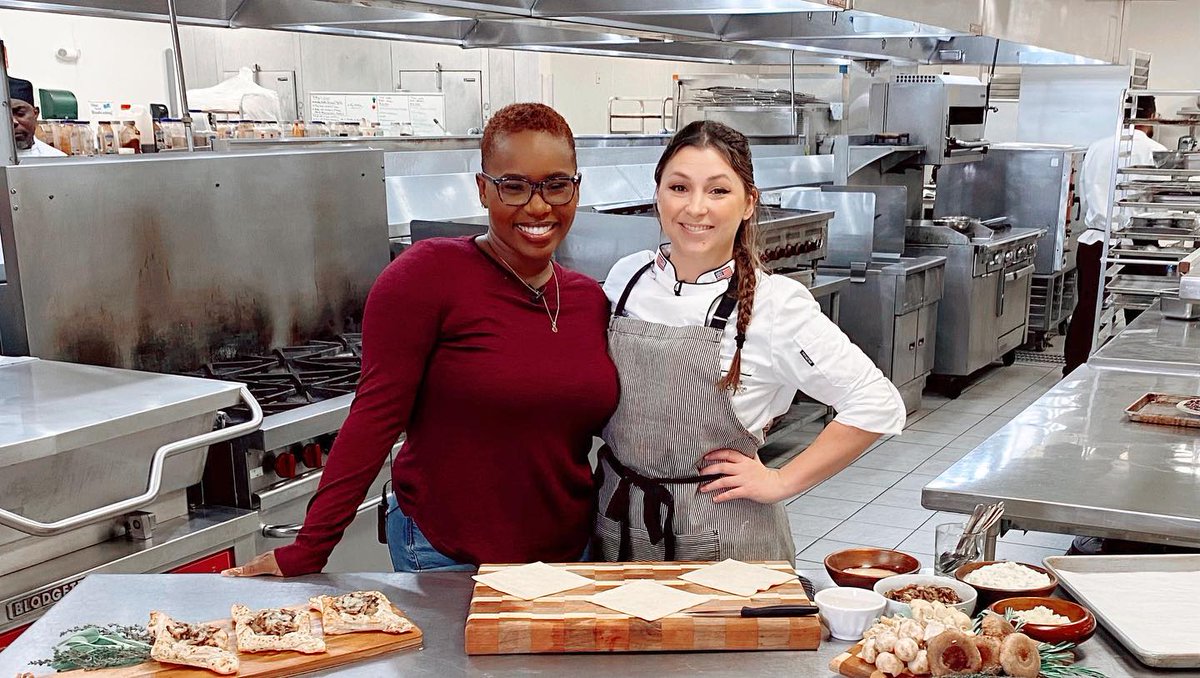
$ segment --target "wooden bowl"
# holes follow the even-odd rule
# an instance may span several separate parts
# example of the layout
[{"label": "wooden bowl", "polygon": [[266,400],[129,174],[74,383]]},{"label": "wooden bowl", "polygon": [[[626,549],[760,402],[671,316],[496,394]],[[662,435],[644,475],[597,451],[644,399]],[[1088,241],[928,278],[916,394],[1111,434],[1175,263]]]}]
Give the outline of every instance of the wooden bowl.
[{"label": "wooden bowl", "polygon": [[1047,625],[1027,623],[1022,627],[1022,632],[1035,640],[1052,644],[1067,642],[1079,644],[1091,638],[1098,626],[1093,614],[1085,607],[1064,599],[1049,597],[1014,597],[996,601],[988,609],[1002,616],[1009,609],[1017,611],[1031,609],[1040,605],[1070,619],[1070,623],[1058,625]]},{"label": "wooden bowl", "polygon": [[1016,563],[1044,574],[1051,580],[1049,585],[1031,588],[1011,589],[1004,589],[985,586],[966,582],[965,576],[975,570],[985,566],[1010,561],[981,561],[962,565],[954,573],[955,578],[971,585],[978,593],[978,608],[986,607],[999,600],[1007,598],[1031,596],[1048,596],[1058,587],[1058,579],[1054,574],[1041,567],[1024,563]]},{"label": "wooden bowl", "polygon": [[898,551],[876,548],[851,548],[831,553],[824,560],[825,567],[832,580],[839,586],[872,589],[877,581],[893,575],[876,576],[846,572],[847,569],[869,567],[884,569],[899,574],[909,574],[917,572],[920,568],[920,562],[912,556]]}]

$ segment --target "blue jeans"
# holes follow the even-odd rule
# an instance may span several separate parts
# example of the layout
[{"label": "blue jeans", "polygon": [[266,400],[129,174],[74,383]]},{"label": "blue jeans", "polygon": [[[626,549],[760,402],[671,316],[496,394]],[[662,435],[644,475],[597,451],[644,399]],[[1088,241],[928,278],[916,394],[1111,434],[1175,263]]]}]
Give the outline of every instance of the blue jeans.
[{"label": "blue jeans", "polygon": [[404,514],[398,506],[393,493],[388,493],[387,536],[389,550],[394,570],[400,572],[473,571],[477,569],[475,565],[456,561],[443,554],[433,547],[413,520]]}]

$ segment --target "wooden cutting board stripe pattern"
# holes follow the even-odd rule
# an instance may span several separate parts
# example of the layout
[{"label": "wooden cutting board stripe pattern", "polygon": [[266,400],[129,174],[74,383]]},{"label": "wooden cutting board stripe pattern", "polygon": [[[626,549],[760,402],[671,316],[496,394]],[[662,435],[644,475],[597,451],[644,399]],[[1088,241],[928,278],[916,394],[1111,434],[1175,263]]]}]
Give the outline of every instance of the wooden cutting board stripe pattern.
[{"label": "wooden cutting board stripe pattern", "polygon": [[[736,617],[694,617],[681,612],[650,623],[591,603],[586,597],[637,579],[647,579],[685,591],[713,597],[714,601],[693,609],[738,608],[745,606],[811,603],[798,579],[748,598],[729,595],[678,578],[709,563],[576,563],[555,565],[596,580],[597,584],[526,602],[476,582],[465,628],[467,654],[491,654],[721,650],[750,650],[817,649],[820,639],[819,621],[814,617],[747,619]],[[786,562],[761,563],[772,569],[795,573]],[[490,573],[511,565],[483,565],[479,573]]]}]

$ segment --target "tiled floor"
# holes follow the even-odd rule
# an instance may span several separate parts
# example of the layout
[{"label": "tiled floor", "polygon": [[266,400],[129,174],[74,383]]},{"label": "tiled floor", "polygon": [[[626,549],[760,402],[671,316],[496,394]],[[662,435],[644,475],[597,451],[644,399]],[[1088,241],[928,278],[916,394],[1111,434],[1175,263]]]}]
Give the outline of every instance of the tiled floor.
[{"label": "tiled floor", "polygon": [[[899,549],[918,557],[924,567],[931,567],[935,525],[946,522],[960,522],[964,516],[927,510],[920,505],[921,488],[996,431],[1056,383],[1062,366],[1050,364],[1020,364],[992,369],[954,400],[926,394],[920,411],[910,415],[903,435],[879,441],[845,470],[788,503],[787,508],[797,549],[797,568],[823,572],[823,559],[828,553],[857,545]],[[1002,537],[997,548],[998,557],[1037,563],[1045,556],[1063,553],[1072,541],[1069,535],[1012,532]],[[788,436],[787,443],[802,448],[822,428],[818,422]]]}]

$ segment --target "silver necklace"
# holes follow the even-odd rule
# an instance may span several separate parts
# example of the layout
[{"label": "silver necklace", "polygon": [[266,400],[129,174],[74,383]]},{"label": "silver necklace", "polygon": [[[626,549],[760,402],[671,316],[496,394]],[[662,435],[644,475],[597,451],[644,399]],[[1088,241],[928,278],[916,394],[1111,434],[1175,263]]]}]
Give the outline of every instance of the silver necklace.
[{"label": "silver necklace", "polygon": [[513,275],[518,281],[532,293],[535,299],[540,299],[551,322],[551,329],[553,333],[558,333],[557,321],[561,307],[561,294],[558,280],[552,263],[550,264],[551,268],[551,279],[555,282],[556,298],[556,306],[552,315],[544,293],[530,285],[521,277],[495,249],[489,241],[489,248],[496,257]]}]

